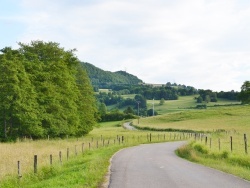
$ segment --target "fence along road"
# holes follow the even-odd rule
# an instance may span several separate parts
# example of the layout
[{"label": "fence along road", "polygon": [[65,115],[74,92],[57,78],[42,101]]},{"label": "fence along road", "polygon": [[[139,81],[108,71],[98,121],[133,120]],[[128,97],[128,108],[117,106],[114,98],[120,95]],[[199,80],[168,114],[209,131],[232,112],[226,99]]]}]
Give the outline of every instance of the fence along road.
[{"label": "fence along road", "polygon": [[250,182],[229,174],[228,174],[187,161],[175,155],[174,150],[175,150],[186,142],[180,141],[178,142],[173,142],[154,144],[147,144],[129,148],[122,150],[113,156],[111,163],[111,172],[109,188],[184,188],[250,188]]}]

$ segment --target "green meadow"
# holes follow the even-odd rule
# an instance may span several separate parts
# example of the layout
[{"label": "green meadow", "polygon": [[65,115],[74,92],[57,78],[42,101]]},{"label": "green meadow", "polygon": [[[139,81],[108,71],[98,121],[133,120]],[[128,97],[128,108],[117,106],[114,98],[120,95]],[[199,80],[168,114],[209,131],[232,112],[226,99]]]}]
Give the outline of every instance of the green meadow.
[{"label": "green meadow", "polygon": [[[122,125],[126,122],[114,122],[100,123],[86,136],[77,138],[37,140],[39,141],[28,140],[20,141],[16,143],[1,143],[0,148],[1,152],[0,165],[1,170],[0,175],[0,187],[102,187],[107,181],[108,168],[110,164],[110,158],[120,149],[146,143],[155,142],[162,142],[180,140],[189,140],[189,144],[178,149],[176,153],[183,158],[231,173],[246,179],[250,180],[250,149],[248,144],[245,148],[244,134],[250,138],[250,105],[241,105],[236,101],[229,101],[221,100],[216,103],[209,103],[207,109],[195,109],[196,105],[194,97],[181,97],[176,101],[165,101],[164,105],[159,105],[159,101],[148,101],[148,109],[154,104],[154,108],[160,115],[152,117],[142,117],[138,120],[132,120],[133,125],[138,126],[141,130],[132,131],[123,129]],[[33,171],[34,160],[33,159],[34,155],[38,155],[38,169],[35,175]],[[20,177],[18,177],[17,160],[21,162]],[[53,155],[53,165],[50,164],[50,155]],[[188,130],[192,132],[192,138],[189,132],[182,133],[183,130]],[[168,132],[163,130],[171,129],[177,132]],[[59,157],[59,152],[61,152],[61,160]],[[146,126],[149,130],[143,130]],[[67,157],[67,149],[70,153]],[[230,137],[232,139],[232,149]],[[248,150],[246,154],[246,147]]]}]

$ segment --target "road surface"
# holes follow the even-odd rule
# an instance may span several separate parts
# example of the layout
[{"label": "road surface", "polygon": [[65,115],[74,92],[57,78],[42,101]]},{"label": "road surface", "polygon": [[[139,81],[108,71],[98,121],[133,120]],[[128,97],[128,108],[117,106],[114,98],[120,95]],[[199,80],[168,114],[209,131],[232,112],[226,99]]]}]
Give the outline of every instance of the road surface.
[{"label": "road surface", "polygon": [[190,162],[176,156],[174,152],[177,148],[184,144],[186,142],[181,141],[179,142],[173,142],[154,144],[147,144],[129,148],[120,151],[113,156],[111,163],[111,174],[108,188],[181,188],[250,188],[250,182],[228,174]]},{"label": "road surface", "polygon": [[138,130],[129,124],[132,122],[127,122],[123,124],[123,126],[125,129],[132,130]]}]

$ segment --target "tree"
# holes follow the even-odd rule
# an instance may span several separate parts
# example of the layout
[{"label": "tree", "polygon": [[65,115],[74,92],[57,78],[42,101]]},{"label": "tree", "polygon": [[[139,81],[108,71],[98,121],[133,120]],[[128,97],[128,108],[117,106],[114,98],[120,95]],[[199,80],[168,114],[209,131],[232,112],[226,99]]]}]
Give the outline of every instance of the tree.
[{"label": "tree", "polygon": [[153,116],[154,115],[155,116],[159,114],[155,111],[156,110],[150,109],[148,110],[147,111],[147,115],[149,116]]},{"label": "tree", "polygon": [[2,127],[2,133],[1,138],[4,140],[14,139],[18,136],[25,135],[38,137],[43,135],[43,128],[40,126],[38,105],[36,99],[36,94],[32,85],[29,77],[25,70],[25,59],[17,50],[13,50],[10,48],[6,48],[0,51],[4,52],[0,57],[0,68],[1,72],[0,83],[0,110],[1,118],[0,116]]},{"label": "tree", "polygon": [[203,100],[201,96],[200,95],[197,99],[197,103],[202,103],[203,101]]},{"label": "tree", "polygon": [[89,78],[86,71],[80,66],[79,66],[77,70],[77,81],[76,81],[79,92],[78,95],[78,103],[77,101],[78,106],[77,111],[78,109],[79,123],[77,128],[78,128],[76,133],[77,135],[81,135],[89,133],[93,128],[96,123],[96,117],[97,111],[96,100],[94,96],[94,92]]},{"label": "tree", "polygon": [[41,138],[50,135],[50,136],[81,135],[88,133],[92,129],[96,122],[96,102],[92,86],[85,70],[80,66],[80,62],[74,54],[74,50],[65,51],[58,43],[38,41],[33,41],[29,44],[25,44],[19,43],[19,50],[14,50],[7,48],[1,49],[0,60],[0,69],[1,73],[0,82],[0,128],[1,130],[0,139],[4,140],[9,139],[14,139],[18,136],[30,136],[34,138]]},{"label": "tree", "polygon": [[244,104],[250,104],[250,81],[245,81],[242,86],[241,89],[241,91],[238,97],[239,97],[239,98],[242,102]]},{"label": "tree", "polygon": [[205,102],[208,103],[212,100],[211,99],[209,95],[206,95],[205,98]]},{"label": "tree", "polygon": [[163,105],[165,102],[164,98],[161,98],[160,103],[159,101],[159,105]]},{"label": "tree", "polygon": [[129,105],[125,111],[124,109],[124,113],[127,114],[134,114],[134,111],[133,110]]},{"label": "tree", "polygon": [[107,108],[105,104],[105,103],[102,102],[99,107],[99,112],[101,116],[105,115],[107,112]]}]

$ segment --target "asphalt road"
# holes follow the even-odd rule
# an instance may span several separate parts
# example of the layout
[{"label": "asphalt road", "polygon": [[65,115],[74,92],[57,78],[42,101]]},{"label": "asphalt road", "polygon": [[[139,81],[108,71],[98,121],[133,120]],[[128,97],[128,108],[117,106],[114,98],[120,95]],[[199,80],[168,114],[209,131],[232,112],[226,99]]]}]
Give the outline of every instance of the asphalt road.
[{"label": "asphalt road", "polygon": [[138,130],[129,124],[132,122],[127,122],[123,124],[123,126],[125,129],[132,130]]},{"label": "asphalt road", "polygon": [[250,182],[228,174],[190,162],[176,156],[174,152],[180,146],[186,142],[167,142],[169,143],[147,144],[129,148],[121,150],[113,156],[111,163],[111,172],[109,188],[180,188],[250,188]]}]

